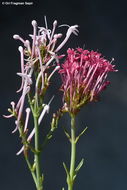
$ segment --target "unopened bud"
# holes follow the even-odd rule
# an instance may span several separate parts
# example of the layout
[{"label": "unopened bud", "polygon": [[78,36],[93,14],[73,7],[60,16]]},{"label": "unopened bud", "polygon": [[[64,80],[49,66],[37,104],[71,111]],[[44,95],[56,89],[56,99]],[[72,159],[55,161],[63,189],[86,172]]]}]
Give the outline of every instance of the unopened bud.
[{"label": "unopened bud", "polygon": [[18,38],[19,40],[20,36],[16,34],[12,36],[14,37],[13,38],[17,40]]},{"label": "unopened bud", "polygon": [[34,19],[32,22],[33,27],[36,27],[37,25],[37,23]]}]

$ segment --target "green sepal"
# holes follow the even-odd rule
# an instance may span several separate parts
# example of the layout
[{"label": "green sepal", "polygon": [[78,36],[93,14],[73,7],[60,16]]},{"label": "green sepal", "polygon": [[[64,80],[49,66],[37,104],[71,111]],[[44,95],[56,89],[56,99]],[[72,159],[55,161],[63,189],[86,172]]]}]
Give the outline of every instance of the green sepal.
[{"label": "green sepal", "polygon": [[76,140],[76,144],[77,143],[80,137],[85,133],[88,128],[89,127],[85,127],[85,129],[77,136],[75,142]]}]

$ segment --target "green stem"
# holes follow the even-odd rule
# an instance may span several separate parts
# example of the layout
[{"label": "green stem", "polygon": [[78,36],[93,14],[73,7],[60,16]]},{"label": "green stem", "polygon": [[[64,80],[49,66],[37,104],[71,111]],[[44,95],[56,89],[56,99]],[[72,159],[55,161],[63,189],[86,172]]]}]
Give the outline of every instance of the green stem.
[{"label": "green stem", "polygon": [[41,174],[40,161],[40,153],[39,138],[39,128],[38,121],[38,117],[35,113],[34,117],[34,121],[35,133],[35,151],[36,149],[35,158],[35,162],[36,170],[37,184],[38,187],[37,190],[42,190],[43,189],[42,186],[42,178]]},{"label": "green stem", "polygon": [[[24,157],[28,166],[29,169],[33,178],[34,182],[36,186],[37,189],[37,181],[35,173],[29,160],[28,156],[28,152],[26,151],[24,151]],[[28,143],[23,130],[25,128],[21,126],[19,128],[19,132],[22,139],[23,145],[24,143],[24,150],[27,148],[25,146],[28,146],[27,142]],[[32,148],[34,147],[30,146],[32,150],[34,149]]]},{"label": "green stem", "polygon": [[70,180],[68,184],[68,190],[73,190],[74,178],[75,172],[75,168],[76,154],[76,143],[75,130],[76,132],[75,123],[75,115],[71,115],[71,154],[70,169]]},{"label": "green stem", "polygon": [[36,176],[33,170],[32,171],[32,167],[30,163],[27,155],[24,156],[29,169],[33,178],[34,182],[36,186],[37,189],[38,184],[37,186],[37,181]]}]

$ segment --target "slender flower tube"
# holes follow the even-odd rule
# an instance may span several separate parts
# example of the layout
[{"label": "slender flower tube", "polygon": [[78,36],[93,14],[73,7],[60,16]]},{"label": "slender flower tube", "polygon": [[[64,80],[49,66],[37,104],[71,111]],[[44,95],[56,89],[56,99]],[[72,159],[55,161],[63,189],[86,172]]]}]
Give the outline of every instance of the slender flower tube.
[{"label": "slender flower tube", "polygon": [[[24,74],[24,56],[23,47],[21,46],[19,46],[18,50],[20,51],[21,59],[21,73]],[[22,76],[22,81],[21,86],[19,90],[16,91],[19,92],[22,90],[24,81]]]},{"label": "slender flower tube", "polygon": [[28,125],[29,118],[30,114],[30,110],[31,112],[30,108],[27,108],[26,111],[26,118],[24,128],[24,132],[26,132]]},{"label": "slender flower tube", "polygon": [[33,40],[32,49],[32,53],[31,57],[33,58],[35,51],[35,47],[36,39],[37,27],[37,23],[34,19],[32,22],[33,30]]}]

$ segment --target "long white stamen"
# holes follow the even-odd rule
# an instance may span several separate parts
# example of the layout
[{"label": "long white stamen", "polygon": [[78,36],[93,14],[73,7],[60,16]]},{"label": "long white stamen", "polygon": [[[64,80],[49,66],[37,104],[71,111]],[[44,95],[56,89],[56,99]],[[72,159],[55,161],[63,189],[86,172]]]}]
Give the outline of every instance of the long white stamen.
[{"label": "long white stamen", "polygon": [[20,51],[21,59],[21,72],[24,73],[24,56],[23,47],[21,46],[19,46],[18,50]]},{"label": "long white stamen", "polygon": [[21,100],[18,114],[17,123],[18,128],[19,126],[19,121],[20,121],[23,109],[25,98],[26,95],[30,89],[29,85],[28,87],[27,84],[27,79],[24,84],[23,92],[21,98],[20,102]]},{"label": "long white stamen", "polygon": [[[24,56],[23,47],[21,46],[19,46],[18,50],[20,51],[21,61],[21,72],[24,73]],[[22,90],[24,81],[22,77],[22,79],[21,86],[19,90],[16,91],[19,92]]]},{"label": "long white stamen", "polygon": [[65,26],[69,27],[67,28],[71,27],[67,24],[63,24],[58,26],[59,28]]},{"label": "long white stamen", "polygon": [[13,38],[17,40],[21,40],[20,41],[24,43],[22,44],[25,44],[25,40],[22,40],[24,39],[20,37],[20,36],[16,34],[12,36],[14,37]]},{"label": "long white stamen", "polygon": [[60,66],[56,66],[55,68],[50,75],[49,74],[48,81],[50,80],[50,79],[56,71],[60,69]]},{"label": "long white stamen", "polygon": [[[52,45],[51,47],[51,51],[53,51],[56,45],[57,41],[57,39],[55,37],[52,41],[52,44],[49,45]],[[48,50],[49,50],[49,49],[48,48]],[[50,47],[50,46],[49,46],[49,47]]]},{"label": "long white stamen", "polygon": [[38,120],[38,122],[39,126],[41,122],[45,114],[45,113],[49,111],[49,105],[45,105],[45,106]]},{"label": "long white stamen", "polygon": [[50,41],[50,43],[52,39],[57,25],[57,21],[56,19],[53,23],[53,27],[51,35]]},{"label": "long white stamen", "polygon": [[46,63],[45,68],[46,69],[49,65],[55,58],[55,54],[54,56],[52,56],[50,60]]},{"label": "long white stamen", "polygon": [[38,87],[39,81],[42,75],[41,70],[39,74],[38,75],[38,76],[36,80],[36,85],[35,83],[36,90]]},{"label": "long white stamen", "polygon": [[8,118],[10,118],[14,116],[15,115],[11,114],[9,115],[3,115],[3,117]]},{"label": "long white stamen", "polygon": [[17,123],[18,125],[17,119],[15,122],[16,126],[14,130],[11,132],[14,133],[18,130],[18,126]]},{"label": "long white stamen", "polygon": [[17,156],[23,152],[24,148],[24,145],[16,154]]},{"label": "long white stamen", "polygon": [[45,26],[48,31],[48,27],[47,20],[46,16],[44,16]]},{"label": "long white stamen", "polygon": [[23,96],[21,96],[18,101],[17,105],[16,106],[16,110],[18,111],[21,103],[22,97]]},{"label": "long white stamen", "polygon": [[31,53],[31,49],[29,40],[26,40],[25,43],[26,48],[27,48],[29,53]]},{"label": "long white stamen", "polygon": [[26,117],[24,129],[24,133],[26,131],[28,124],[30,113],[30,108],[27,108],[26,111]]},{"label": "long white stamen", "polygon": [[36,37],[37,27],[37,23],[34,19],[32,22],[33,30],[33,40],[32,49],[32,53],[31,57],[33,58],[35,51],[35,47]]},{"label": "long white stamen", "polygon": [[43,90],[44,86],[44,70],[42,64],[42,60],[39,47],[37,47],[39,57],[39,61],[41,70],[42,82],[41,90]]}]

